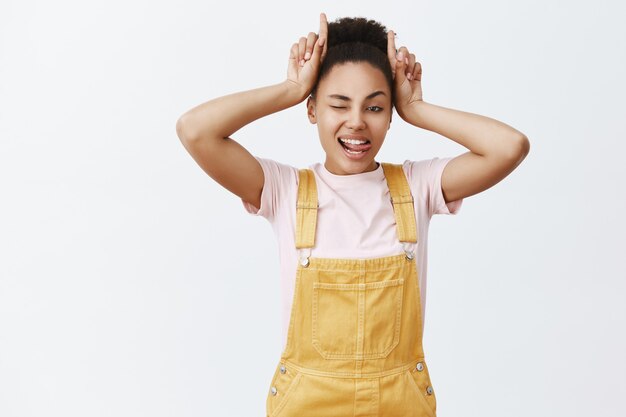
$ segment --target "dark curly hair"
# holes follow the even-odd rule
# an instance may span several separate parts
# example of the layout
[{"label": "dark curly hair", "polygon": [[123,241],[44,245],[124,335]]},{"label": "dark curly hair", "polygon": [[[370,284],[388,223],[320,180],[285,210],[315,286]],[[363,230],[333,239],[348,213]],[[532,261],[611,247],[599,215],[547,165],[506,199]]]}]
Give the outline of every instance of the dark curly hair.
[{"label": "dark curly hair", "polygon": [[321,80],[328,75],[335,66],[350,62],[356,63],[361,62],[366,62],[381,70],[387,81],[391,92],[391,101],[392,107],[394,102],[394,94],[392,70],[387,55],[387,30],[385,26],[374,20],[369,20],[364,17],[344,17],[328,23],[327,52],[319,71],[317,80],[311,94],[312,99],[316,99],[317,88]]}]

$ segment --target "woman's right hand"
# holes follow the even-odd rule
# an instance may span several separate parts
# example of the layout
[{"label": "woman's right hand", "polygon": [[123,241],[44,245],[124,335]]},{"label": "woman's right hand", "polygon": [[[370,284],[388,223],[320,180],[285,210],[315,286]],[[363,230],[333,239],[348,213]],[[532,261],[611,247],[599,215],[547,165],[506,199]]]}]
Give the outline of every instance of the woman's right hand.
[{"label": "woman's right hand", "polygon": [[310,94],[317,79],[318,73],[327,51],[327,35],[328,35],[326,14],[320,12],[320,23],[319,36],[313,32],[309,32],[308,37],[301,37],[298,43],[294,43],[291,48],[287,74],[287,81],[290,86],[297,90],[302,100]]}]

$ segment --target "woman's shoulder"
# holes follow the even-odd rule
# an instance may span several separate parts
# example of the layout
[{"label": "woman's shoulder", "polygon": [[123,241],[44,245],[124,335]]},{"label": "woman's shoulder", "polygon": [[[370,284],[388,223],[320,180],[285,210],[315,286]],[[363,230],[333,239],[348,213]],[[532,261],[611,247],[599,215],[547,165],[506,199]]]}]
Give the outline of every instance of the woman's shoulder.
[{"label": "woman's shoulder", "polygon": [[423,179],[421,180],[431,179],[435,176],[441,173],[441,172],[445,166],[453,157],[431,157],[431,158],[415,160],[404,160],[402,164],[404,169],[408,176],[415,178],[416,180]]},{"label": "woman's shoulder", "polygon": [[288,163],[281,162],[274,159],[255,155],[254,157],[260,164],[264,175],[263,186],[261,193],[259,209],[243,201],[245,209],[250,213],[254,215],[259,215],[266,218],[271,221],[280,217],[281,207],[286,201],[290,201],[292,196],[297,188],[298,182],[298,168]]},{"label": "woman's shoulder", "polygon": [[299,176],[299,168],[290,163],[276,160],[276,159],[258,156],[255,156],[262,168],[265,176],[264,184],[273,194],[286,193],[297,188]]},{"label": "woman's shoulder", "polygon": [[289,163],[279,161],[272,158],[263,157],[259,156],[254,156],[258,161],[264,169],[266,168],[281,174],[292,174],[300,169]]},{"label": "woman's shoulder", "polygon": [[[280,161],[276,159],[262,156],[254,155],[255,158],[260,161],[264,161],[268,163],[290,168],[296,170],[300,169],[300,168],[293,164],[288,162]],[[315,163],[305,166],[308,168],[310,168],[319,163]]]}]

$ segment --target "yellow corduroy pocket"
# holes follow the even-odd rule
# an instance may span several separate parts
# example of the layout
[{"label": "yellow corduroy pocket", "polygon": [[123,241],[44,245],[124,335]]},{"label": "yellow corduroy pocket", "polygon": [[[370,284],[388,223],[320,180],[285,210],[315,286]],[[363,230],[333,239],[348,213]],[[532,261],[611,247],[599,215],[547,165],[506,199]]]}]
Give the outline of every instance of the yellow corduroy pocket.
[{"label": "yellow corduroy pocket", "polygon": [[270,386],[266,401],[266,413],[268,417],[273,417],[277,416],[286,404],[289,398],[297,386],[302,375],[299,371],[282,362],[279,362],[274,373]]},{"label": "yellow corduroy pocket", "polygon": [[416,366],[408,370],[409,377],[416,394],[429,413],[431,417],[436,417],[436,397],[430,378],[429,372],[425,362],[422,361],[417,365],[422,367],[421,372]]},{"label": "yellow corduroy pocket", "polygon": [[[404,278],[356,284],[348,283],[335,283],[313,282],[312,317],[312,343],[321,356],[327,359],[372,359],[386,357],[399,344],[404,286]],[[363,343],[362,353],[358,350],[359,343]]]}]

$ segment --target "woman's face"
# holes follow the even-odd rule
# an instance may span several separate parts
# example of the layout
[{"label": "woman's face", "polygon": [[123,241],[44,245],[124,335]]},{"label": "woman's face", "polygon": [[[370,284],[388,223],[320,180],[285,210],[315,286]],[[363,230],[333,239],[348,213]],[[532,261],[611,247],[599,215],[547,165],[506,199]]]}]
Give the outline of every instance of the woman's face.
[{"label": "woman's face", "polygon": [[[325,166],[328,171],[337,175],[350,175],[375,170],[377,166],[375,157],[382,145],[391,122],[391,93],[385,77],[380,70],[365,62],[347,63],[335,66],[318,85],[316,99],[309,99],[307,103],[308,116],[311,123],[317,124],[322,147],[326,154]],[[340,138],[345,139],[352,143],[343,143]]]}]

